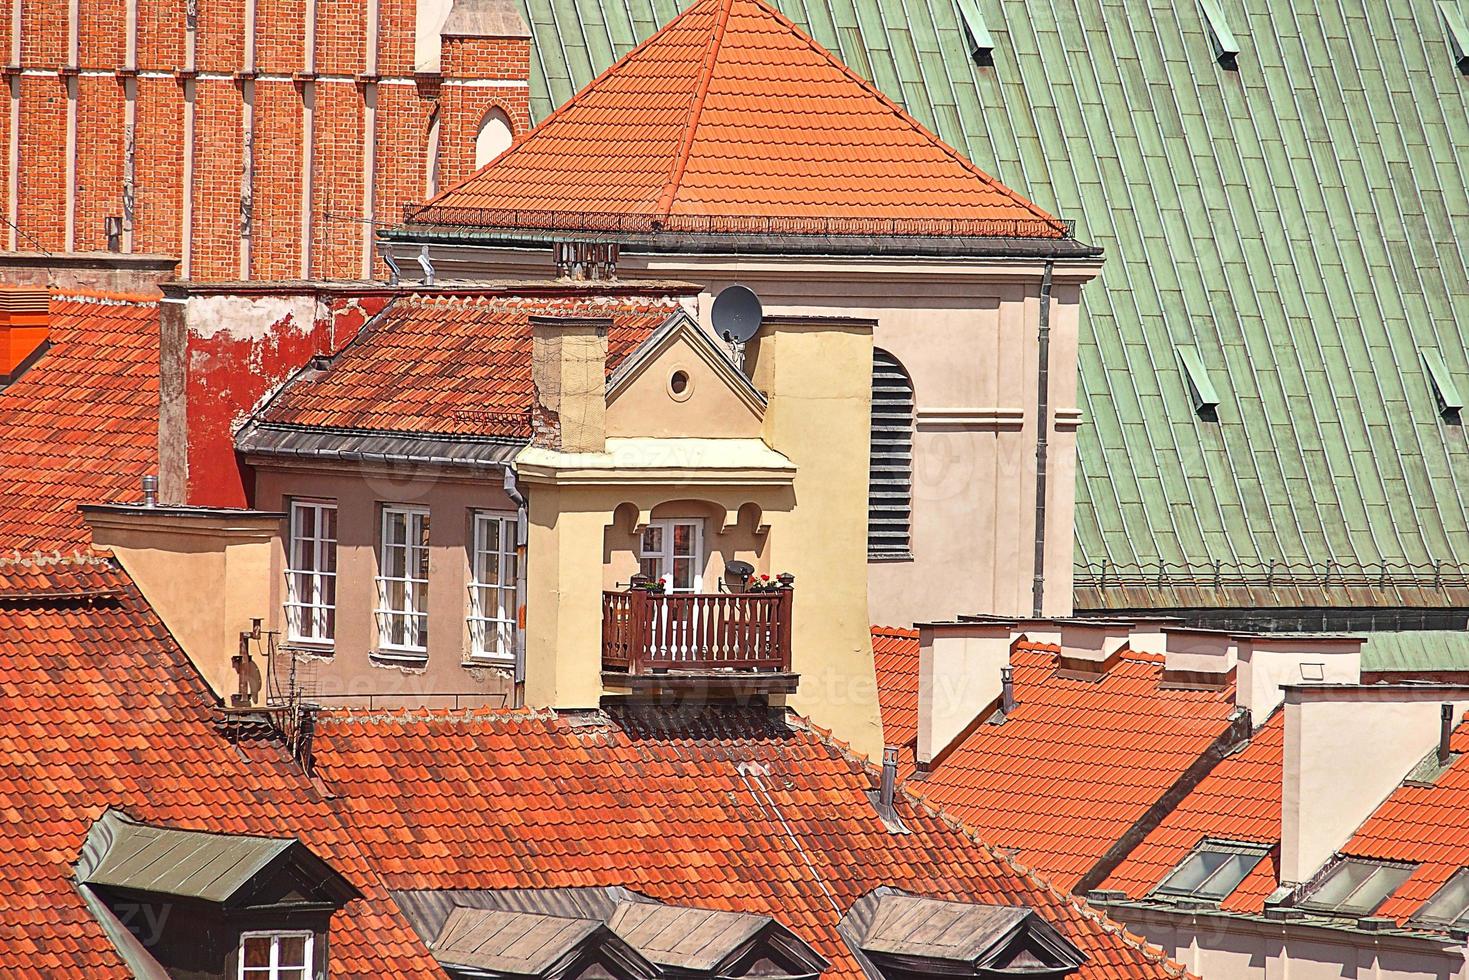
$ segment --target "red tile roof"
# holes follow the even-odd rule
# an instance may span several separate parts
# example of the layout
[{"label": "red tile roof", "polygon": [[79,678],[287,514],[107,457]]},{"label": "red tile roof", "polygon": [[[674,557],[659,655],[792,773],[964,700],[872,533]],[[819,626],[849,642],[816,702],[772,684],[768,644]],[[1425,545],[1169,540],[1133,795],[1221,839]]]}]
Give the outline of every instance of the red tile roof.
[{"label": "red tile roof", "polygon": [[876,664],[887,742],[906,745],[905,785],[937,807],[972,825],[992,845],[1016,850],[1019,859],[1065,888],[1072,888],[1230,727],[1235,708],[1232,691],[1192,691],[1164,688],[1162,658],[1136,654],[1124,656],[1099,681],[1070,679],[1056,674],[1058,648],[1018,643],[1011,656],[1017,705],[1003,725],[978,725],[926,775],[911,779],[913,739],[916,731],[918,634],[893,636],[894,631],[874,630],[874,644],[885,651]]},{"label": "red tile roof", "polygon": [[[1243,750],[1220,761],[1189,795],[1129,854],[1100,887],[1122,891],[1132,898],[1144,897],[1205,838],[1277,844],[1280,840],[1284,711],[1277,710]],[[1220,905],[1227,911],[1258,913],[1263,909],[1264,900],[1278,885],[1277,854],[1259,864]]]},{"label": "red tile roof", "polygon": [[609,369],[639,345],[679,307],[672,296],[629,295],[609,298],[606,287],[596,291],[563,289],[560,296],[505,293],[453,294],[408,294],[399,297],[342,352],[326,373],[314,378],[304,375],[289,386],[259,415],[259,420],[287,425],[383,432],[528,438],[531,397],[531,315],[609,317],[614,321],[609,337]]},{"label": "red tile roof", "polygon": [[[1065,236],[1063,224],[978,169],[763,0],[699,0],[597,78],[490,165],[430,201],[428,220],[528,227],[570,227],[580,212],[591,227],[622,231],[819,232],[869,234],[966,234],[1056,238]],[[484,210],[484,215],[454,218],[451,210]]]},{"label": "red tile roof", "polygon": [[75,551],[90,545],[90,536],[76,508],[78,504],[137,498],[140,476],[157,470],[158,416],[158,306],[146,297],[54,292],[51,302],[50,349],[12,384],[0,391],[0,549],[4,552]]},{"label": "red tile roof", "polygon": [[1081,979],[1162,977],[1180,969],[1080,902],[1020,871],[946,819],[900,795],[896,808],[909,834],[889,833],[868,799],[875,775],[831,741],[784,717],[761,712],[675,710],[659,708],[570,716],[489,710],[323,716],[316,732],[316,771],[332,790],[390,889],[549,887],[625,885],[667,902],[773,915],[832,961],[831,980],[862,980],[863,974],[834,927],[857,898],[882,884],[943,898],[1032,906],[1089,954]]},{"label": "red tile roof", "polygon": [[1461,723],[1452,735],[1450,750],[1461,755],[1429,786],[1401,785],[1372,815],[1341,850],[1345,855],[1418,864],[1410,878],[1380,906],[1376,914],[1404,921],[1413,916],[1458,869],[1469,866],[1469,723]]},{"label": "red tile roof", "polygon": [[225,741],[211,725],[213,700],[196,672],[122,572],[97,558],[81,558],[55,562],[0,562],[0,809],[8,828],[0,840],[0,901],[6,977],[122,978],[130,975],[73,884],[73,867],[90,824],[110,806],[144,821],[188,829],[298,837],[365,893],[333,919],[330,962],[333,977],[443,977],[395,907],[338,818],[276,744],[235,745]]}]

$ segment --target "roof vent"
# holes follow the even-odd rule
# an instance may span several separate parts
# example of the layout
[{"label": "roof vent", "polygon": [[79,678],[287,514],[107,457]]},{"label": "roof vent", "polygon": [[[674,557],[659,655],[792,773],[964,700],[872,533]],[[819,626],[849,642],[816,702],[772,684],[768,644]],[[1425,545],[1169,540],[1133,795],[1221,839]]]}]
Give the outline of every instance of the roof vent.
[{"label": "roof vent", "polygon": [[1199,417],[1208,421],[1217,421],[1217,410],[1220,400],[1217,392],[1209,377],[1203,361],[1196,348],[1191,346],[1177,347],[1177,352],[1184,371],[1195,411]]},{"label": "roof vent", "polygon": [[1447,29],[1449,45],[1456,65],[1462,74],[1469,75],[1469,28],[1456,4],[1450,0],[1440,0],[1438,7]]},{"label": "roof vent", "polygon": [[977,65],[988,67],[993,66],[993,56],[994,42],[978,5],[978,0],[956,0],[969,44],[970,54]]},{"label": "roof vent", "polygon": [[1459,416],[1464,406],[1463,397],[1454,382],[1446,364],[1438,350],[1426,348],[1420,351],[1434,391],[1439,413],[1443,418],[1453,420]]},{"label": "roof vent", "polygon": [[1229,26],[1220,0],[1199,0],[1204,14],[1216,60],[1222,68],[1232,71],[1238,70],[1237,60],[1240,50],[1237,40]]}]

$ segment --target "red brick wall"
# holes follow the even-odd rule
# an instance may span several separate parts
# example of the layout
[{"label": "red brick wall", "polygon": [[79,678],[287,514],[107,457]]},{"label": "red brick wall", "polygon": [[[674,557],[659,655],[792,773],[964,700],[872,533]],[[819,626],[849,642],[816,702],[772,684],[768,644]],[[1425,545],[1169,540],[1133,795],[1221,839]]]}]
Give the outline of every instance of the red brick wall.
[{"label": "red brick wall", "polygon": [[[137,20],[137,110],[133,250],[182,255],[185,224],[193,234],[188,273],[195,278],[236,278],[240,273],[239,241],[244,151],[242,80],[249,40],[245,33],[247,3],[255,2],[255,141],[250,275],[254,278],[295,277],[300,273],[303,178],[310,172],[311,265],[314,275],[360,277],[364,255],[363,153],[375,137],[373,220],[396,225],[405,203],[422,201],[428,164],[425,153],[428,119],[442,109],[440,187],[472,171],[475,133],[491,105],[503,107],[519,133],[529,124],[527,41],[469,40],[445,45],[444,68],[458,80],[513,80],[513,86],[440,85],[435,77],[414,77],[415,0],[379,0],[376,78],[357,79],[369,71],[369,0],[198,0],[193,76],[187,76],[185,4],[132,0]],[[22,7],[22,67],[33,73],[13,81],[19,94],[20,195],[15,209],[22,229],[49,250],[65,250],[68,216],[73,221],[75,250],[105,248],[105,218],[121,214],[126,151],[124,74],[129,0],[83,0],[78,26],[82,65],[109,75],[78,77],[76,160],[67,160],[67,86],[57,71],[67,63],[69,0],[18,0]],[[0,112],[0,207],[4,202],[11,126],[9,112]],[[315,6],[315,81],[291,77],[306,70],[307,4]],[[303,103],[310,91],[315,104],[313,146],[303,147]],[[185,146],[185,84],[195,91],[193,147]],[[192,214],[187,214],[183,182],[186,153],[193,162]],[[367,98],[377,100],[374,134],[363,132]],[[0,48],[9,29],[9,15],[0,15]],[[75,189],[64,180],[69,162],[76,169]],[[7,111],[16,100],[0,85]]]}]

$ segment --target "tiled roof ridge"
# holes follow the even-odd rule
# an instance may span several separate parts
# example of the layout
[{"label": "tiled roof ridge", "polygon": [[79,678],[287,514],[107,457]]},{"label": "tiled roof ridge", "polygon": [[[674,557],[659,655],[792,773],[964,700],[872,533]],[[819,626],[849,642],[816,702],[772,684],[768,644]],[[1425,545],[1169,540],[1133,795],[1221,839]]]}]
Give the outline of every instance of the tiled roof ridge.
[{"label": "tiled roof ridge", "polygon": [[66,553],[60,551],[50,552],[42,552],[38,551],[27,554],[17,551],[8,556],[0,554],[0,572],[15,569],[49,569],[61,566],[82,567],[111,567],[112,563],[108,557],[95,551],[85,551],[80,549],[74,552]]},{"label": "tiled roof ridge", "polygon": [[[655,207],[658,215],[670,214],[681,183],[686,173],[709,88],[735,0],[710,0],[719,4],[718,14],[706,48],[704,60],[678,150],[671,167],[669,177]],[[700,4],[692,4],[690,10]]]},{"label": "tiled roof ridge", "polygon": [[887,637],[912,639],[920,637],[919,630],[915,627],[889,626],[878,624],[871,624],[871,632],[875,635],[879,635]]},{"label": "tiled roof ridge", "polygon": [[909,113],[904,108],[859,74],[766,0],[746,0],[763,8],[779,22],[851,80],[877,99],[896,116],[919,133],[971,174],[1012,201],[1045,219],[1055,221],[1056,217],[983,170]]},{"label": "tiled roof ridge", "polygon": [[51,302],[84,302],[102,305],[158,306],[161,297],[138,293],[116,292],[97,290],[67,288],[51,290]]},{"label": "tiled roof ridge", "polygon": [[459,724],[472,724],[487,720],[500,721],[548,720],[555,721],[578,713],[559,711],[553,708],[517,707],[498,707],[482,705],[457,708],[438,708],[423,706],[407,706],[395,708],[362,708],[351,706],[334,707],[322,710],[317,716],[319,723],[356,724],[373,724],[434,721],[453,722]]},{"label": "tiled roof ridge", "polygon": [[[536,124],[531,131],[540,129],[566,113],[585,93],[616,73],[658,39],[664,32],[711,0],[691,4],[673,19],[654,31],[620,58],[592,78],[574,94]],[[421,205],[425,210],[470,184],[483,173],[492,167],[502,164],[517,154],[527,142],[524,138],[515,140],[508,149],[452,186],[441,190]]]}]

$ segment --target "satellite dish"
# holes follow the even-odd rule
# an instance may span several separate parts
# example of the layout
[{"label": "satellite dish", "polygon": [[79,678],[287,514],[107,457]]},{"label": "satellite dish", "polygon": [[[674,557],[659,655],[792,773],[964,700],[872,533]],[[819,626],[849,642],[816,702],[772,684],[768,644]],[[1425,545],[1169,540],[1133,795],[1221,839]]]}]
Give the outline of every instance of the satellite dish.
[{"label": "satellite dish", "polygon": [[754,291],[742,285],[735,284],[727,287],[715,298],[711,311],[712,324],[717,335],[726,342],[733,344],[743,344],[752,338],[761,326],[763,311],[761,301]]}]

